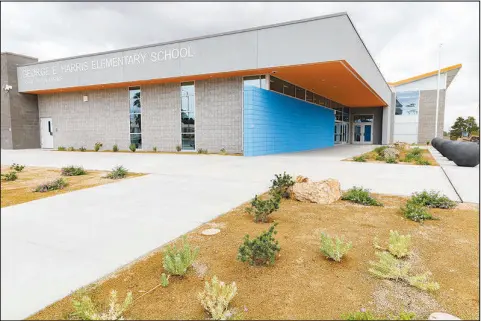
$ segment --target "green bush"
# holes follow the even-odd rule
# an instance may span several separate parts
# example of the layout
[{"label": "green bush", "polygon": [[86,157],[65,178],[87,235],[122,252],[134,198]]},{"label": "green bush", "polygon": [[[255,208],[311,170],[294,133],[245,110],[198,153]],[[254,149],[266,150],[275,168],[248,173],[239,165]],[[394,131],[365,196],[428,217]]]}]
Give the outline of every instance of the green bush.
[{"label": "green bush", "polygon": [[424,206],[410,201],[408,201],[404,207],[401,207],[401,211],[405,217],[413,221],[419,222],[423,222],[425,220],[429,220],[436,219],[426,210],[428,209]]},{"label": "green bush", "polygon": [[356,156],[353,157],[353,161],[358,162],[366,162],[366,156],[363,154],[364,155]]},{"label": "green bush", "polygon": [[403,258],[409,254],[409,249],[411,245],[411,235],[400,235],[398,231],[390,230],[390,234],[389,238],[388,247],[387,249],[382,247],[378,245],[377,238],[375,238],[374,243],[374,247],[381,250],[387,250],[393,255],[398,258]]},{"label": "green bush", "polygon": [[15,170],[13,171],[19,172],[24,171],[22,170],[26,167],[24,165],[20,165],[20,164],[13,163],[10,167],[10,169]]},{"label": "green bush", "polygon": [[66,176],[76,176],[85,175],[86,173],[86,171],[82,168],[84,167],[69,166],[61,168],[61,175]]},{"label": "green bush", "polygon": [[79,151],[84,152],[86,151],[86,148],[83,146],[79,148]]},{"label": "green bush", "polygon": [[251,240],[248,234],[245,235],[243,244],[239,248],[238,252],[237,259],[242,262],[247,262],[251,265],[271,265],[275,263],[275,258],[277,254],[280,250],[280,247],[277,240],[275,240],[274,235],[278,233],[275,229],[278,223],[274,223],[269,229],[269,230],[262,233],[257,237]]},{"label": "green bush", "polygon": [[373,151],[379,155],[381,156],[383,155],[383,151],[389,147],[387,146],[378,146],[380,147],[376,147]]},{"label": "green bush", "polygon": [[98,142],[96,144],[95,142],[94,149],[97,153],[103,145],[102,143]]},{"label": "green bush", "polygon": [[208,150],[206,149],[199,148],[197,151],[198,154],[208,154]]},{"label": "green bush", "polygon": [[445,195],[441,195],[440,192],[432,191],[429,192],[425,190],[424,191],[413,194],[410,200],[413,203],[432,208],[438,208],[447,209],[454,208],[457,204],[456,202],[451,200]]},{"label": "green bush", "polygon": [[137,144],[132,143],[131,145],[130,143],[129,149],[133,152],[135,152],[137,148],[136,145]]},{"label": "green bush", "polygon": [[382,206],[382,204],[371,196],[368,189],[365,189],[361,187],[358,187],[354,186],[354,187],[348,190],[344,193],[343,194],[341,198],[343,200],[347,200],[356,203],[369,206]]},{"label": "green bush", "polygon": [[205,282],[204,292],[199,293],[198,297],[201,303],[204,308],[210,315],[212,320],[227,320],[232,315],[232,311],[228,308],[231,301],[237,293],[237,287],[234,281],[232,284],[225,284],[224,282],[220,282],[215,275],[210,282],[206,281]]},{"label": "green bush", "polygon": [[384,157],[381,155],[376,155],[375,160],[380,161],[384,161]]},{"label": "green bush", "polygon": [[403,311],[399,313],[399,315],[394,319],[397,320],[416,320],[416,316],[415,313],[411,312],[405,312]]},{"label": "green bush", "polygon": [[162,273],[161,278],[161,283],[162,287],[167,287],[169,285],[169,281],[170,275],[166,275],[165,273]]},{"label": "green bush", "polygon": [[392,157],[389,157],[385,158],[386,163],[389,163],[394,164],[398,163],[397,159]]},{"label": "green bush", "polygon": [[14,181],[18,178],[17,176],[17,172],[15,171],[11,171],[6,174],[2,174],[4,180],[7,181]]},{"label": "green bush", "polygon": [[271,194],[269,199],[265,200],[260,199],[256,194],[255,197],[251,202],[251,207],[246,208],[246,211],[254,216],[254,220],[257,224],[257,222],[262,222],[264,223],[268,221],[268,215],[279,209],[281,197],[279,193]]},{"label": "green bush", "polygon": [[376,318],[373,314],[373,313],[364,309],[362,309],[359,311],[353,312],[346,314],[340,317],[344,320],[377,320],[381,318]]},{"label": "green bush", "polygon": [[180,147],[182,146],[178,145],[176,147],[176,151],[179,152],[180,152],[182,148]]},{"label": "green bush", "polygon": [[106,178],[113,179],[120,179],[126,177],[128,170],[122,166],[120,165],[121,166],[114,167],[111,172],[109,172],[106,176]]},{"label": "green bush", "polygon": [[417,161],[416,159],[416,164],[419,165],[431,165],[431,164],[428,160],[422,159],[418,159]]},{"label": "green bush", "polygon": [[183,245],[179,249],[175,245],[171,245],[164,251],[163,266],[164,268],[169,274],[182,276],[186,274],[189,267],[190,267],[197,257],[199,252],[199,247],[192,249],[190,245],[186,240],[186,236],[184,236],[182,240]]},{"label": "green bush", "polygon": [[103,312],[101,313],[97,312],[98,308],[92,301],[91,298],[85,295],[80,298],[80,300],[73,299],[72,302],[75,311],[72,313],[72,317],[76,319],[83,320],[124,320],[123,315],[128,308],[133,302],[132,293],[128,292],[124,301],[122,305],[117,303],[117,295],[116,291],[112,290],[110,294],[109,301],[109,308],[107,312]]},{"label": "green bush", "polygon": [[34,192],[45,192],[55,190],[59,190],[64,188],[68,185],[67,181],[62,178],[58,178],[58,179],[38,185],[34,190]]},{"label": "green bush", "polygon": [[58,151],[64,151],[67,149],[63,146],[59,146],[57,147]]},{"label": "green bush", "polygon": [[295,182],[291,176],[285,172],[282,174],[275,174],[275,178],[271,180],[272,184],[270,188],[271,194],[273,194],[277,193],[281,195],[281,197],[285,198],[289,198],[289,193],[287,192],[288,188],[292,186]]},{"label": "green bush", "polygon": [[155,145],[153,148],[153,152],[157,152],[157,148]]},{"label": "green bush", "polygon": [[118,145],[116,144],[114,144],[112,149],[114,153],[115,152],[118,152],[119,150]]},{"label": "green bush", "polygon": [[332,238],[325,233],[321,233],[321,243],[320,250],[326,257],[331,259],[337,262],[340,262],[342,258],[352,247],[352,242],[346,242],[338,237]]},{"label": "green bush", "polygon": [[70,151],[75,151],[75,148],[71,146],[70,147],[69,146],[67,150]]},{"label": "green bush", "polygon": [[225,148],[221,148],[220,150],[220,154],[222,155],[226,155],[227,153]]}]

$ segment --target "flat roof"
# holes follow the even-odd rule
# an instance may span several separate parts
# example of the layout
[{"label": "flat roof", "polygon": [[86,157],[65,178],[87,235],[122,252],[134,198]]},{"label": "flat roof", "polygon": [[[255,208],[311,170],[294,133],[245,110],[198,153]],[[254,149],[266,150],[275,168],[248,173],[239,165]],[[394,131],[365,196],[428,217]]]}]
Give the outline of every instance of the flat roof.
[{"label": "flat roof", "polygon": [[18,66],[23,66],[36,65],[34,64],[53,62],[86,57],[132,50],[142,49],[156,46],[160,46],[203,39],[218,37],[222,36],[259,30],[272,28],[313,21],[346,15],[349,19],[347,12],[340,12],[337,13],[296,20],[261,26],[219,33],[176,40],[158,43],[154,43],[147,45],[137,46],[106,51],[80,55],[61,58],[54,59],[50,60],[44,60],[33,63],[22,64]]},{"label": "flat roof", "polygon": [[[423,79],[437,75],[438,71],[439,70],[435,70],[430,72],[411,77],[403,80],[400,80],[396,82],[389,82],[388,84],[392,86],[397,86],[408,83]],[[450,66],[441,69],[439,73],[444,73],[448,72],[452,70],[459,69],[462,67],[462,64],[458,64]]]}]

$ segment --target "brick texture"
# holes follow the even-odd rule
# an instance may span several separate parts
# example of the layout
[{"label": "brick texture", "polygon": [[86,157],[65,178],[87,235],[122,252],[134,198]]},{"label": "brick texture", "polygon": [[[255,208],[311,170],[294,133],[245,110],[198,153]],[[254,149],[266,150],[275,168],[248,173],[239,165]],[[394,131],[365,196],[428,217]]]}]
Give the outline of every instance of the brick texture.
[{"label": "brick texture", "polygon": [[[437,90],[425,90],[420,92],[419,111],[418,136],[418,143],[425,143],[432,140],[434,138],[435,128],[436,102]],[[439,100],[438,129],[438,133],[437,137],[443,138],[444,121],[445,109],[445,90],[440,90]]]}]

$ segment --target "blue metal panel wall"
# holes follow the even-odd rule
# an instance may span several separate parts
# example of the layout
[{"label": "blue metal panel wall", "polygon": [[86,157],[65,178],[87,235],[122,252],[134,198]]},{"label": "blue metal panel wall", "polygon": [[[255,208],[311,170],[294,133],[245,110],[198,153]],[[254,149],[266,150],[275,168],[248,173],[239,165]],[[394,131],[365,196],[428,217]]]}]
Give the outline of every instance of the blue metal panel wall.
[{"label": "blue metal panel wall", "polygon": [[334,145],[334,127],[335,119],[333,110],[293,98],[271,91],[249,86],[244,89],[244,156],[253,156],[300,151],[329,147]]}]

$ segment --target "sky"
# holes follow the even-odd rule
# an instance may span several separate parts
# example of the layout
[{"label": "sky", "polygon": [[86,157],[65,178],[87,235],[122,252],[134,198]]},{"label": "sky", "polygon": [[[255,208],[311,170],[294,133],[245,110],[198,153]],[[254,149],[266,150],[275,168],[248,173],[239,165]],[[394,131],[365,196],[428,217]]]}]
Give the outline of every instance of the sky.
[{"label": "sky", "polygon": [[32,56],[44,60],[59,58],[187,38],[340,12],[347,12],[387,81],[396,81],[438,69],[438,53],[439,43],[443,44],[441,54],[441,67],[462,63],[463,66],[446,93],[445,130],[448,130],[458,116],[474,116],[479,121],[479,2],[460,2],[417,3],[413,2],[377,3],[335,3],[331,2],[305,3],[258,3],[254,2],[242,3],[153,3],[106,3],[92,2],[78,3],[68,2],[27,3],[1,2],[1,50]]}]

